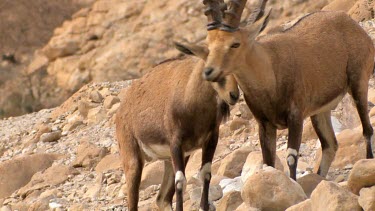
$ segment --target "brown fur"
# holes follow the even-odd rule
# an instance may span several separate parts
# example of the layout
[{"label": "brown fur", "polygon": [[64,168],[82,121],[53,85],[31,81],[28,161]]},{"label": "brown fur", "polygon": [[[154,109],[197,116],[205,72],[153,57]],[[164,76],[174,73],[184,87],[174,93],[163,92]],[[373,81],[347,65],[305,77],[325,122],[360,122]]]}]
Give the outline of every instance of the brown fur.
[{"label": "brown fur", "polygon": [[[197,149],[203,148],[202,166],[208,162],[212,162],[213,154],[216,147],[219,124],[228,111],[228,107],[222,100],[218,100],[217,95],[231,103],[235,103],[228,93],[232,92],[238,96],[239,92],[235,80],[231,77],[227,77],[226,86],[220,87],[215,83],[204,81],[201,72],[204,65],[203,61],[194,57],[188,57],[184,59],[169,61],[157,66],[149,73],[140,79],[135,81],[127,91],[121,103],[116,119],[116,132],[128,187],[128,199],[129,209],[132,211],[137,209],[140,178],[145,160],[149,158],[166,160],[165,165],[165,173],[162,186],[157,199],[158,207],[162,210],[171,208],[173,194],[175,190],[174,185],[182,185],[169,181],[175,181],[174,173],[178,171],[184,172],[186,162],[191,152]],[[177,187],[177,210],[182,210],[182,190]],[[202,202],[202,208],[207,209],[208,201]],[[155,150],[155,146],[160,148]],[[172,161],[173,169],[170,162]]]},{"label": "brown fur", "polygon": [[[291,177],[295,179],[298,155],[294,152],[298,152],[301,141],[303,120],[307,117],[311,117],[316,131],[322,143],[323,157],[318,174],[325,176],[337,150],[337,143],[330,120],[330,110],[335,108],[346,92],[350,92],[356,103],[358,112],[362,122],[364,136],[367,140],[367,158],[373,157],[371,142],[373,131],[367,113],[367,99],[368,81],[373,71],[374,59],[374,49],[372,41],[363,29],[343,12],[318,12],[305,17],[294,26],[286,31],[256,38],[260,31],[266,24],[268,16],[265,16],[258,21],[246,28],[232,33],[218,30],[209,31],[207,39],[209,54],[206,61],[205,76],[207,80],[215,81],[228,74],[233,74],[244,93],[245,99],[249,107],[260,124],[260,138],[265,163],[273,166],[275,157],[275,129],[289,128],[289,134],[288,147],[291,152],[288,157]],[[231,48],[234,43],[241,43],[239,48]]]}]

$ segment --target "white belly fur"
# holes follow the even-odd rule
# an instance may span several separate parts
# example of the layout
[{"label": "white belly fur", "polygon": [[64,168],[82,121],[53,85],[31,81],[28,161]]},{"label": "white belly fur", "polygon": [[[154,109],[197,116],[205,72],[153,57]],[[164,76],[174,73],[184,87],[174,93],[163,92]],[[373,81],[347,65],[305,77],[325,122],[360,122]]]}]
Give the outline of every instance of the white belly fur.
[{"label": "white belly fur", "polygon": [[[141,150],[149,157],[153,160],[162,160],[169,159],[171,158],[171,154],[169,145],[146,145],[141,142],[140,147],[141,145]],[[193,151],[189,152],[185,152],[184,154],[185,156],[189,156]]]}]

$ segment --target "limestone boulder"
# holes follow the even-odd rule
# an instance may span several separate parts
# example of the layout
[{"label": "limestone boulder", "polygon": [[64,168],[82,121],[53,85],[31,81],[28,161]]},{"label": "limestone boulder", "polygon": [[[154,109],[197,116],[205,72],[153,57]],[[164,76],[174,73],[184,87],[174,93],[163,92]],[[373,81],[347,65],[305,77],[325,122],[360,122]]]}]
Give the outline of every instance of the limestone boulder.
[{"label": "limestone boulder", "polygon": [[243,147],[234,151],[230,154],[225,157],[221,162],[221,164],[217,172],[218,175],[225,176],[231,178],[233,178],[241,175],[242,169],[248,155],[251,151],[252,149],[249,147]]},{"label": "limestone boulder", "polygon": [[[241,176],[242,182],[244,182],[245,183],[247,179],[257,171],[263,168],[263,161],[262,152],[260,151],[254,151],[250,153],[249,153],[243,166],[242,173],[241,171]],[[281,170],[279,171],[284,171],[284,168],[278,156],[276,154],[276,169]]]},{"label": "limestone boulder", "polygon": [[19,195],[23,198],[30,194],[34,191],[39,190],[41,190],[47,187],[51,187],[62,183],[67,180],[69,176],[71,176],[79,174],[77,170],[72,167],[71,167],[64,165],[55,165],[43,171],[38,172],[35,174],[33,176],[28,184],[20,189],[19,188],[18,195]]},{"label": "limestone boulder", "polygon": [[257,171],[247,179],[241,192],[242,198],[247,206],[255,208],[266,211],[269,210],[284,210],[291,206],[308,199],[302,188],[298,183],[292,180],[286,175],[282,172],[278,170],[271,167],[267,167],[264,169]]},{"label": "limestone boulder", "polygon": [[308,199],[304,201],[292,206],[285,210],[288,211],[312,211],[311,202],[311,201],[312,200]]},{"label": "limestone boulder", "polygon": [[0,163],[0,198],[4,198],[8,196],[18,189],[22,187],[27,184],[35,173],[43,170],[51,166],[53,162],[62,156],[55,154],[35,154],[31,155],[24,156]]},{"label": "limestone boulder", "polygon": [[[366,158],[366,142],[362,134],[362,130],[354,130],[346,129],[341,132],[337,137],[338,143],[338,149],[334,160],[330,168],[343,168],[348,165],[353,165],[359,160]],[[314,168],[314,173],[318,170],[321,158],[321,147],[317,152],[316,160]]]},{"label": "limestone boulder", "polygon": [[241,197],[241,192],[239,191],[233,191],[224,195],[223,197],[218,203],[216,210],[221,211],[227,211],[236,210],[243,202],[243,201]]},{"label": "limestone boulder", "polygon": [[365,159],[358,161],[353,167],[353,168],[350,173],[348,180],[348,186],[349,188],[353,193],[358,195],[360,190],[365,187],[368,187],[375,186],[375,159]]},{"label": "limestone boulder", "polygon": [[360,205],[364,210],[364,211],[368,211],[375,210],[375,186],[373,186],[369,188],[362,188],[360,191],[360,195],[358,201]]},{"label": "limestone boulder", "polygon": [[333,182],[326,181],[322,181],[311,194],[311,198],[312,210],[317,211],[334,211],[349,210],[356,211],[356,210],[360,211],[361,209],[358,203],[358,196],[348,191],[341,187],[337,184]]},{"label": "limestone boulder", "polygon": [[297,178],[297,183],[301,186],[308,197],[310,197],[310,196],[313,191],[321,181],[325,180],[326,179],[320,176],[320,175],[313,173],[315,174],[309,174],[302,177],[298,179]]},{"label": "limestone boulder", "polygon": [[156,185],[161,184],[163,178],[164,172],[164,161],[159,160],[151,163],[150,163],[144,167],[142,174],[140,189],[142,190],[152,185]]}]

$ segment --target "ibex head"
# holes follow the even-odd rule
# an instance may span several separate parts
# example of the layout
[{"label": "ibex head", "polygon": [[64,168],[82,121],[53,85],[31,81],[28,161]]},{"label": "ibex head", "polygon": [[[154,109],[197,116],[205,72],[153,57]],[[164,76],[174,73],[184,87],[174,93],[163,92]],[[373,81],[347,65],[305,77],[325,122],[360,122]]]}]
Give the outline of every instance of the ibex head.
[{"label": "ibex head", "polygon": [[271,11],[270,9],[265,15],[264,11],[267,0],[260,0],[260,7],[253,12],[246,27],[240,28],[240,22],[242,13],[246,4],[246,0],[230,0],[227,7],[223,0],[203,0],[203,4],[207,6],[205,13],[208,19],[207,29],[208,31],[207,40],[207,46],[200,46],[189,44],[179,44],[179,50],[187,54],[192,54],[202,58],[207,62],[203,71],[203,77],[209,81],[218,81],[222,80],[224,76],[228,75],[232,69],[239,68],[240,63],[245,63],[244,52],[250,50],[255,39],[268,23],[268,18]]}]

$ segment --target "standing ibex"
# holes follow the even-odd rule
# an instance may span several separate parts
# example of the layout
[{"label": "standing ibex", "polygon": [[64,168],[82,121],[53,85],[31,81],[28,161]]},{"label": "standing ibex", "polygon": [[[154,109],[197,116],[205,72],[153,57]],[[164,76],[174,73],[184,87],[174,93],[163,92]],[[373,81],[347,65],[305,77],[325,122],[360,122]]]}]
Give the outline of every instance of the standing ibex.
[{"label": "standing ibex", "polygon": [[152,71],[133,83],[126,93],[123,99],[116,117],[116,132],[127,183],[128,207],[130,211],[137,210],[140,180],[145,159],[163,159],[165,167],[163,181],[157,199],[157,204],[160,210],[172,210],[172,199],[176,189],[176,204],[177,210],[183,210],[183,192],[186,182],[184,171],[186,163],[192,151],[202,148],[202,165],[200,175],[204,185],[200,207],[204,210],[208,210],[209,206],[208,199],[208,190],[211,177],[211,165],[218,140],[219,125],[223,118],[229,116],[229,107],[227,103],[235,104],[239,97],[239,91],[236,82],[232,76],[228,76],[218,83],[205,81],[202,76],[204,61],[195,57],[169,61],[156,66]]},{"label": "standing ibex", "polygon": [[191,48],[200,55],[204,52],[209,52],[203,76],[209,81],[216,81],[229,74],[233,74],[244,94],[245,100],[258,122],[259,126],[259,135],[264,161],[267,165],[275,166],[276,130],[288,128],[289,136],[287,161],[291,177],[296,180],[296,170],[303,126],[303,121],[306,117],[310,117],[314,128],[320,140],[323,153],[318,173],[323,176],[327,174],[338,147],[330,118],[330,110],[334,109],[347,92],[351,94],[356,104],[363,128],[363,134],[367,141],[367,158],[374,158],[371,146],[373,131],[367,112],[368,107],[367,102],[368,82],[374,68],[374,48],[371,40],[363,29],[347,15],[341,12],[319,12],[306,16],[292,27],[284,31],[256,38],[267,24],[270,11],[264,15],[266,1],[262,1],[262,6],[253,17],[251,24],[243,28],[239,28],[241,15],[247,0],[230,0],[228,9],[223,15],[217,6],[218,2],[214,0],[207,0],[209,7],[208,11],[212,11],[211,24],[216,26],[214,30],[209,31],[207,37],[208,47],[191,46],[185,46],[186,51]]}]

